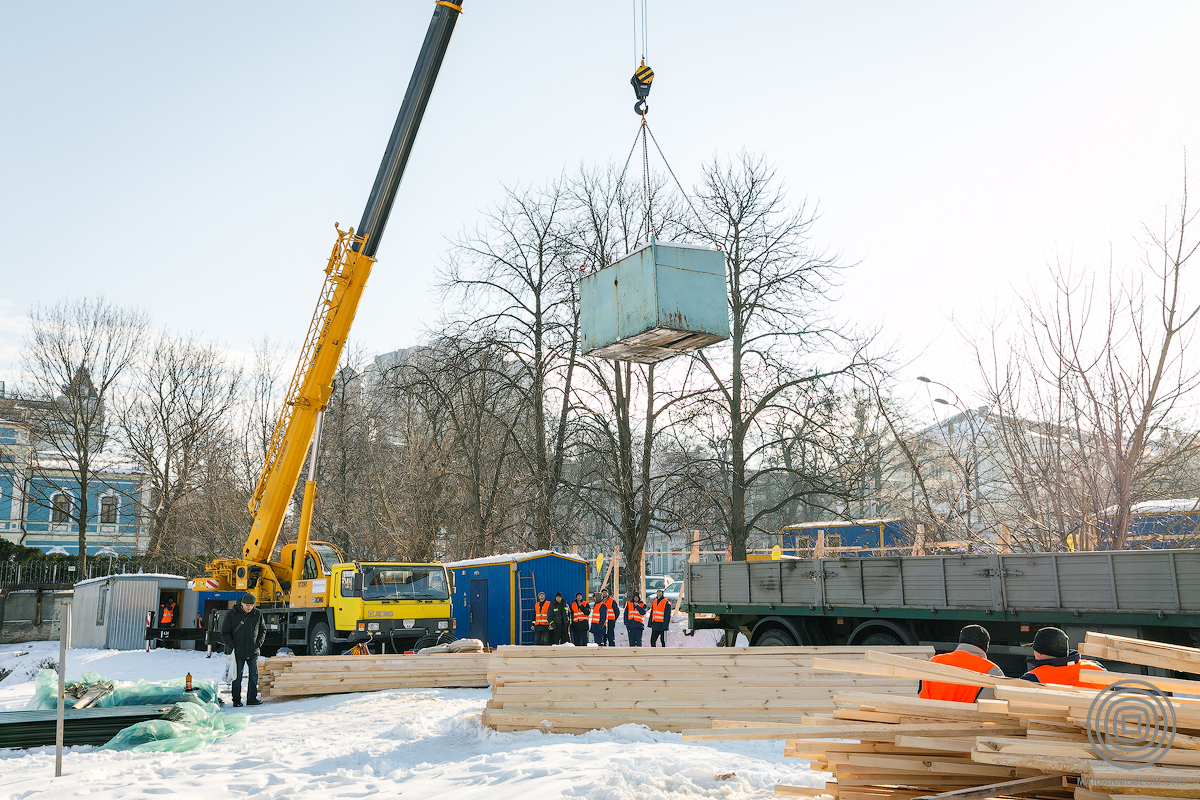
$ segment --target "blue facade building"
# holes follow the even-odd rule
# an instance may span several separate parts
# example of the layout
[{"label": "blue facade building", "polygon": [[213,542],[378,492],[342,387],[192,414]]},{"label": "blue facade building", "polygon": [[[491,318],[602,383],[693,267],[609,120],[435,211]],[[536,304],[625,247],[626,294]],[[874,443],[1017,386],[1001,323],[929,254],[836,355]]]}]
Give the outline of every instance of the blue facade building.
[{"label": "blue facade building", "polygon": [[532,629],[533,607],[538,592],[545,592],[549,601],[560,591],[569,604],[577,592],[587,593],[589,563],[583,557],[544,550],[525,553],[499,555],[444,564],[453,573],[454,587],[452,609],[456,633],[460,637],[478,638],[490,647],[513,644],[532,645],[533,641]]},{"label": "blue facade building", "polygon": [[[67,465],[54,456],[37,452],[33,444],[31,424],[0,419],[0,538],[52,553],[78,554],[78,525],[75,519],[82,488]],[[142,474],[137,468],[97,454],[87,489],[88,510],[87,545],[88,554],[134,555],[145,549],[147,539],[140,510],[148,498],[144,496],[147,488]]]}]

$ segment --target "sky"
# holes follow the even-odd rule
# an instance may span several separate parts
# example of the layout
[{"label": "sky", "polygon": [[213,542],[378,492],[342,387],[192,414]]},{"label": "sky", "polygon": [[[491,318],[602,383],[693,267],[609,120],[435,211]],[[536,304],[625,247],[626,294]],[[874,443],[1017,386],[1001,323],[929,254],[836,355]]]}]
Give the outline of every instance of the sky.
[{"label": "sky", "polygon": [[[970,401],[974,369],[962,337],[1011,314],[1013,292],[1044,285],[1047,264],[1061,258],[1085,270],[1136,256],[1135,236],[1181,194],[1185,152],[1200,153],[1199,7],[1196,3],[724,2],[649,0],[647,61],[655,71],[649,122],[678,176],[692,187],[706,161],[749,151],[772,161],[792,197],[820,207],[814,243],[841,253],[848,268],[830,310],[848,325],[877,329],[898,354],[900,384],[924,391],[917,374],[945,382]],[[30,307],[97,293],[146,310],[157,325],[203,336],[241,354],[265,336],[298,347],[315,302],[337,223],[357,225],[433,9],[433,0],[394,2],[0,3],[0,379],[19,384],[18,354]],[[586,165],[624,159],[639,124],[633,111],[634,15],[631,2],[549,3],[466,0],[356,320],[351,346],[374,353],[411,346],[446,313],[433,286],[452,237],[478,222],[507,186],[536,185]]]}]

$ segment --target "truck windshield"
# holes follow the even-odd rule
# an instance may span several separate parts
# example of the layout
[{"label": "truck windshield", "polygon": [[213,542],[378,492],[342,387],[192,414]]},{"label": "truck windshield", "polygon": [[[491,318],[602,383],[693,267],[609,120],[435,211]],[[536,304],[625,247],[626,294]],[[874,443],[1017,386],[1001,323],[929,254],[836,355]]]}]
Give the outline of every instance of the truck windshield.
[{"label": "truck windshield", "polygon": [[414,599],[445,600],[449,598],[444,570],[438,567],[430,568],[401,566],[367,567],[364,575],[362,595],[364,600]]}]

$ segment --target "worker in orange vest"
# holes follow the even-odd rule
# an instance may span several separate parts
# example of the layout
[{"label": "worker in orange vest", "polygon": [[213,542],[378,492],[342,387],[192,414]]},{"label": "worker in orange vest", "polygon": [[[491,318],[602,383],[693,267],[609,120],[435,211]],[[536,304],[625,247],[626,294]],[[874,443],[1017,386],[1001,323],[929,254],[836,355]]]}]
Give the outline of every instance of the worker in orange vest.
[{"label": "worker in orange vest", "polygon": [[168,626],[173,624],[176,607],[176,601],[172,598],[160,606],[160,626]]},{"label": "worker in orange vest", "polygon": [[604,601],[600,592],[594,593],[590,621],[590,629],[595,643],[602,647],[607,645],[607,637],[608,621],[611,610],[610,606]]},{"label": "worker in orange vest", "polygon": [[591,607],[587,602],[583,593],[577,593],[575,599],[570,608],[571,614],[571,640],[574,645],[582,647],[587,645],[589,618],[592,612]]},{"label": "worker in orange vest", "polygon": [[1079,652],[1070,649],[1067,634],[1060,629],[1052,627],[1038,629],[1033,642],[1034,657],[1028,662],[1035,666],[1023,675],[1022,679],[1037,683],[1081,687],[1089,685],[1078,681],[1081,670],[1092,670],[1105,671],[1104,667],[1094,662],[1081,658]]},{"label": "worker in orange vest", "polygon": [[656,641],[660,641],[663,647],[667,647],[665,634],[669,628],[672,610],[670,601],[665,599],[663,590],[658,589],[650,608],[650,622],[651,634],[650,647],[656,646]]},{"label": "worker in orange vest", "polygon": [[544,646],[549,644],[550,620],[549,622],[550,602],[546,601],[544,592],[539,592],[535,603],[533,627],[534,635],[534,645]]},{"label": "worker in orange vest", "polygon": [[[958,648],[953,651],[936,655],[929,660],[933,663],[945,664],[996,677],[1003,678],[1004,674],[1000,667],[986,658],[990,643],[990,635],[986,629],[979,625],[968,625],[960,631]],[[921,681],[918,695],[923,698],[973,703],[982,696],[991,696],[990,688],[984,693],[985,687],[934,681]]]},{"label": "worker in orange vest", "polygon": [[641,600],[639,593],[632,593],[632,599],[625,605],[624,616],[624,622],[630,647],[642,647],[642,638],[644,630],[644,626],[648,608]]},{"label": "worker in orange vest", "polygon": [[606,588],[602,593],[603,602],[608,606],[608,622],[606,628],[606,640],[607,646],[614,647],[616,646],[615,636],[616,622],[621,613],[621,608],[616,599],[610,595]]}]

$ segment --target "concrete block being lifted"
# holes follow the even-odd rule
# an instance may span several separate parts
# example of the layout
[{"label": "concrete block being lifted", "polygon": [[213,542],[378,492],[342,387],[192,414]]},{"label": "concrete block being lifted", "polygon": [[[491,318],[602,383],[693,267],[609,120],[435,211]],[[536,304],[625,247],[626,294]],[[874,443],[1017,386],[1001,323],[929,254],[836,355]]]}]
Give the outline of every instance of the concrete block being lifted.
[{"label": "concrete block being lifted", "polygon": [[655,363],[730,338],[724,252],[690,245],[653,242],[605,268],[582,278],[580,286],[580,303],[582,350],[586,355],[615,360],[643,363]]}]

